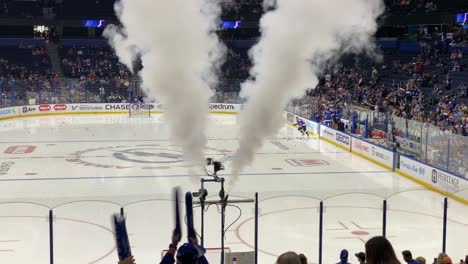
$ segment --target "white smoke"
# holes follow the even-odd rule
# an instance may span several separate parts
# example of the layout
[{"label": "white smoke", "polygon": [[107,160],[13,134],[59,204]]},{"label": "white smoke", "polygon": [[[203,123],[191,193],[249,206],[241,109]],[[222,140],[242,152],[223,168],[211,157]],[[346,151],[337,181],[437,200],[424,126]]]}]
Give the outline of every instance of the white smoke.
[{"label": "white smoke", "polygon": [[130,43],[126,37],[126,33],[122,29],[117,26],[111,24],[111,25],[107,26],[103,33],[103,36],[108,39],[111,46],[115,51],[117,56],[119,57],[119,61],[124,64],[129,68],[133,74],[134,70],[132,66],[137,57],[138,50],[136,46],[130,44]]},{"label": "white smoke", "polygon": [[156,99],[162,104],[166,120],[170,130],[172,138],[176,144],[181,145],[185,159],[195,165],[201,165],[203,160],[203,150],[206,144],[206,138],[204,132],[207,120],[209,100],[211,95],[211,88],[217,81],[216,69],[223,55],[224,49],[218,40],[215,31],[219,24],[220,8],[215,0],[120,0],[115,6],[116,13],[122,23],[122,27],[108,26],[104,34],[115,49],[120,61],[130,69],[138,54],[140,55],[143,67],[140,73],[143,82],[142,86],[146,93],[148,99]]},{"label": "white smoke", "polygon": [[315,87],[318,83],[318,76],[324,63],[337,58],[344,53],[351,52],[367,52],[371,54],[375,47],[372,40],[372,36],[377,30],[376,18],[382,14],[384,7],[381,0],[265,0],[264,7],[269,10],[262,18],[260,24],[262,36],[258,43],[250,52],[254,65],[251,71],[251,80],[246,82],[242,86],[242,95],[249,99],[240,117],[240,145],[233,158],[233,175],[232,182],[236,180],[239,172],[252,163],[255,153],[262,145],[266,138],[275,135],[280,128],[285,124],[281,109],[286,105],[290,98],[304,95],[306,89]]}]

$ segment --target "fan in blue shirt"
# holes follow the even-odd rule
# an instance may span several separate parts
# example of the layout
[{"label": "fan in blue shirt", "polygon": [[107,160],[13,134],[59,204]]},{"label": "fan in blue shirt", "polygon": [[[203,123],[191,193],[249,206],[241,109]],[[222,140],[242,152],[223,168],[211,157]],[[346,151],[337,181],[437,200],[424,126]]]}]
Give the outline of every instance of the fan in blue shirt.
[{"label": "fan in blue shirt", "polygon": [[402,252],[403,257],[406,263],[411,264],[420,264],[417,260],[413,259],[412,253],[408,250],[406,250]]},{"label": "fan in blue shirt", "polygon": [[343,249],[340,254],[340,262],[336,263],[339,264],[351,264],[348,262],[348,258],[349,254],[347,250],[345,249]]}]

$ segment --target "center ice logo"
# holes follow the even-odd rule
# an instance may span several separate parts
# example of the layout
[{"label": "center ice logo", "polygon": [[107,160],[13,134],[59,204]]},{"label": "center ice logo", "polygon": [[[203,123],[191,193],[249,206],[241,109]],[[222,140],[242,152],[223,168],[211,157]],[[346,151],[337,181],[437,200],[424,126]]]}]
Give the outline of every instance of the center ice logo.
[{"label": "center ice logo", "polygon": [[164,149],[142,148],[129,148],[131,149],[114,150],[113,157],[120,160],[138,163],[175,163],[183,161],[181,152],[169,149]]},{"label": "center ice logo", "polygon": [[[70,158],[66,161],[89,167],[127,169],[131,168],[152,169],[169,169],[175,167],[185,167],[189,165],[185,164],[184,163],[182,152],[178,150],[176,146],[170,145],[149,144],[145,145],[123,146],[111,146],[88,149],[83,150],[72,153]],[[208,150],[217,152],[217,155],[226,155],[231,151],[213,148],[207,148]]]}]

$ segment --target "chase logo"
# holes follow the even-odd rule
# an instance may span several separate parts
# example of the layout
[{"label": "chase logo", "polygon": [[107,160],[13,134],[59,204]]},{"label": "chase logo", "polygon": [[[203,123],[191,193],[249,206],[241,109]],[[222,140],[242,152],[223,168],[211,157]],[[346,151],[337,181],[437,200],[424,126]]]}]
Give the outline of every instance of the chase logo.
[{"label": "chase logo", "polygon": [[349,137],[340,133],[336,133],[336,139],[337,141],[342,143],[346,145],[349,145],[349,141],[350,141]]},{"label": "chase logo", "polygon": [[436,170],[434,168],[432,171],[432,181],[433,183],[437,183],[438,179],[438,175]]},{"label": "chase logo", "polygon": [[[423,167],[419,167],[419,170],[418,171],[420,175],[424,175],[425,173],[425,169]],[[434,176],[434,171],[433,174]]]}]

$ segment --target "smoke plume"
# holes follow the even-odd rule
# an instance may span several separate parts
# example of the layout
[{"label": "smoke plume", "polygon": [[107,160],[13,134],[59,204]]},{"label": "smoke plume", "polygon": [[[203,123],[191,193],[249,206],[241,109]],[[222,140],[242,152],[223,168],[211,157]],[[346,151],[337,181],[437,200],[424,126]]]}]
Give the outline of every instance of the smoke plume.
[{"label": "smoke plume", "polygon": [[209,100],[211,93],[211,87],[217,82],[216,68],[220,63],[224,50],[215,33],[219,20],[220,8],[215,0],[120,0],[114,7],[122,26],[118,27],[113,25],[108,26],[104,33],[115,50],[121,62],[131,69],[137,57],[141,57],[142,68],[139,74],[142,79],[142,86],[149,100],[155,99],[162,104],[165,115],[165,119],[169,127],[173,141],[182,147],[185,159],[192,164],[201,165],[203,160],[203,150],[206,144],[206,138],[204,132],[207,120]]},{"label": "smoke plume", "polygon": [[[340,55],[351,52],[355,53],[366,52],[372,55],[375,49],[371,36],[376,32],[377,26],[376,20],[383,11],[384,6],[381,0],[265,0],[264,6],[267,11],[262,18],[260,24],[262,36],[256,46],[249,52],[254,65],[250,73],[251,79],[242,85],[242,95],[249,99],[240,117],[240,143],[233,160],[233,174],[236,175],[253,161],[255,152],[262,146],[263,140],[276,134],[279,129],[285,125],[281,109],[286,105],[290,98],[304,95],[305,90],[316,87],[321,69],[327,61],[338,59]],[[234,176],[233,181],[238,177]]]}]

